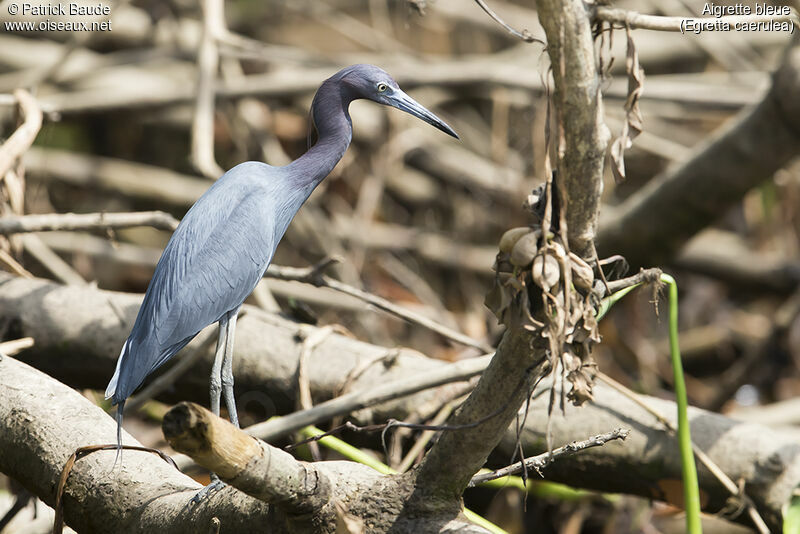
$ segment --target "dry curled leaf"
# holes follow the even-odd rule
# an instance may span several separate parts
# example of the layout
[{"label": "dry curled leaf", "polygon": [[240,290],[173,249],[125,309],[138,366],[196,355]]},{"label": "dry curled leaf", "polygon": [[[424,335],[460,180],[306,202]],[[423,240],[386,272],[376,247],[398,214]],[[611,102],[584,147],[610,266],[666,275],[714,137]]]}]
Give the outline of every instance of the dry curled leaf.
[{"label": "dry curled leaf", "polygon": [[572,273],[572,280],[576,287],[589,291],[593,288],[594,278],[593,270],[589,264],[581,258],[572,252],[570,252],[569,257]]},{"label": "dry curled leaf", "polygon": [[637,50],[631,34],[630,28],[626,28],[627,38],[627,46],[626,69],[628,77],[628,96],[625,104],[626,118],[621,135],[610,144],[610,156],[613,163],[611,167],[617,183],[624,181],[626,175],[624,157],[625,150],[631,147],[633,141],[641,132],[643,128],[642,116],[639,106],[639,101],[643,88],[644,72],[640,65]]}]

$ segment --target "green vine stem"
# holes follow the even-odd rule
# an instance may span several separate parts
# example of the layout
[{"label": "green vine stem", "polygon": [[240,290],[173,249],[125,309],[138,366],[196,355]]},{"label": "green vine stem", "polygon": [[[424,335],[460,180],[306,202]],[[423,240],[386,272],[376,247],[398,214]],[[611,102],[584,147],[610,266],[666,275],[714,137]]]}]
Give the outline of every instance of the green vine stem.
[{"label": "green vine stem", "polygon": [[[677,284],[673,277],[663,273],[659,279],[668,286],[669,314],[669,339],[671,360],[673,371],[677,410],[678,432],[678,438],[681,460],[687,532],[691,534],[702,534],[699,489],[695,460],[692,445],[688,415],[688,402],[679,345],[678,328],[678,295]],[[602,300],[596,319],[600,320],[616,302],[642,283],[621,290]]]}]

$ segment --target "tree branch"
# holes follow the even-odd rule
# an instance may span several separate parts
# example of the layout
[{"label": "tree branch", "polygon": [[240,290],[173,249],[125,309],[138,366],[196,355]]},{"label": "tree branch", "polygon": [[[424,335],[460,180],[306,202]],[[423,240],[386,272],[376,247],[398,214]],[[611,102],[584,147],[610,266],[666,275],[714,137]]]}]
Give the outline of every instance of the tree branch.
[{"label": "tree branch", "polygon": [[[0,324],[10,325],[9,338],[32,336],[35,345],[17,356],[75,387],[103,389],[114,369],[116,356],[133,323],[142,296],[98,290],[90,287],[65,286],[38,279],[22,279],[0,272]],[[680,480],[680,462],[675,440],[649,412],[600,382],[593,389],[594,401],[579,408],[567,405],[565,417],[554,413],[551,430],[554,442],[566,443],[620,427],[632,428],[624,447],[612,446],[600,447],[544,468],[545,478],[600,491],[628,493],[680,503],[681,493],[673,481]],[[735,420],[703,410],[690,409],[693,439],[732,480],[745,482],[745,490],[771,529],[780,530],[783,507],[800,481],[800,449],[793,434]],[[287,413],[294,409],[296,364],[303,344],[296,337],[299,326],[285,319],[254,310],[239,320],[234,368],[237,402],[243,409],[263,413]],[[447,368],[447,364],[406,349],[387,359],[390,350],[331,333],[309,356],[309,381],[316,403],[332,398],[354,368],[363,370],[348,388],[366,397],[376,385]],[[360,410],[350,416],[358,424],[380,423],[392,418],[404,420],[424,405],[439,405],[465,386],[462,381]],[[521,437],[525,454],[545,453],[548,395],[543,395],[550,382],[545,382],[536,390]],[[208,381],[213,354],[210,350],[159,400],[191,400],[207,403]],[[716,512],[723,508],[731,494],[701,465],[699,475],[705,511]],[[497,450],[501,467],[516,450],[516,433],[511,428],[505,432]],[[95,438],[76,441],[75,446],[110,441],[115,433],[112,419],[102,414],[108,423]],[[642,396],[644,400],[671,421],[676,410],[673,402]],[[54,472],[75,448],[70,443]],[[529,348],[520,343],[520,357],[530,357]],[[107,475],[108,467],[102,467],[98,474]],[[0,384],[8,375],[0,372]],[[11,384],[28,384],[20,379]],[[0,413],[7,406],[0,402]]]},{"label": "tree branch", "polygon": [[[69,476],[63,501],[66,523],[80,532],[127,532],[134,523],[140,531],[179,533],[206,532],[213,517],[217,517],[226,527],[240,532],[257,531],[268,521],[268,506],[232,490],[222,490],[225,498],[215,499],[199,507],[191,508],[188,503],[201,486],[153,454],[130,451],[123,452],[122,467],[112,471],[115,451],[103,451],[89,455],[76,463]],[[48,505],[54,506],[57,485],[63,464],[78,447],[112,441],[116,426],[112,418],[77,392],[19,361],[6,357],[0,362],[0,471],[20,481]],[[127,444],[139,445],[125,433],[123,441]]]},{"label": "tree branch", "polygon": [[518,462],[492,472],[475,475],[468,484],[470,488],[485,482],[507,476],[515,475],[523,471],[523,463],[525,469],[531,469],[541,474],[541,470],[559,457],[573,454],[589,448],[601,446],[613,440],[625,440],[630,431],[620,428],[580,441],[574,441],[566,445],[536,456],[525,458],[524,462]]},{"label": "tree branch", "polygon": [[325,275],[315,266],[307,268],[299,268],[271,265],[264,277],[288,281],[298,281],[311,284],[317,287],[327,287],[341,293],[352,296],[388,313],[395,315],[413,323],[420,325],[449,339],[458,343],[475,348],[483,352],[492,352],[492,347],[488,344],[479,342],[434,320],[395,304],[383,298],[339,281]]},{"label": "tree branch", "polygon": [[23,89],[14,90],[14,96],[19,104],[24,121],[17,129],[0,147],[0,177],[5,175],[19,157],[31,146],[41,127],[42,121],[42,112],[35,98],[27,91]]},{"label": "tree branch", "polygon": [[671,259],[690,237],[719,218],[749,190],[768,179],[798,154],[800,143],[800,105],[796,96],[800,91],[800,32],[787,50],[782,64],[774,74],[772,87],[758,105],[741,113],[739,117],[698,147],[689,160],[654,178],[618,207],[604,214],[597,243],[599,254],[618,253],[624,255],[633,267],[663,263]]},{"label": "tree branch", "polygon": [[214,415],[206,409],[194,403],[182,402],[165,414],[162,425],[164,436],[175,450],[189,455],[202,466],[217,474],[223,480],[251,496],[268,503],[277,503],[295,513],[312,513],[321,509],[330,499],[330,480],[311,464],[297,461],[290,454],[252,438],[229,422]]},{"label": "tree branch", "polygon": [[540,0],[537,4],[539,18],[547,36],[547,50],[550,57],[555,85],[553,96],[557,123],[563,136],[563,145],[559,133],[554,136],[558,155],[557,168],[559,180],[564,185],[566,196],[566,214],[569,231],[568,237],[570,248],[585,259],[592,259],[591,247],[595,237],[603,184],[603,168],[610,132],[603,122],[603,109],[600,97],[600,83],[590,21],[584,2],[580,0]]},{"label": "tree branch", "polygon": [[686,32],[684,25],[687,19],[730,25],[764,22],[789,22],[798,27],[798,18],[796,12],[792,11],[791,15],[731,15],[715,17],[676,17],[649,15],[614,7],[595,5],[591,5],[591,14],[594,19],[636,29],[643,29],[674,32]]},{"label": "tree branch", "polygon": [[115,228],[126,228],[138,226],[149,226],[163,230],[174,231],[178,224],[177,220],[169,214],[161,211],[148,211],[146,212],[118,213],[101,213],[79,214],[70,213],[15,216],[8,216],[0,218],[0,235],[8,235],[18,233],[49,231],[68,231]]}]

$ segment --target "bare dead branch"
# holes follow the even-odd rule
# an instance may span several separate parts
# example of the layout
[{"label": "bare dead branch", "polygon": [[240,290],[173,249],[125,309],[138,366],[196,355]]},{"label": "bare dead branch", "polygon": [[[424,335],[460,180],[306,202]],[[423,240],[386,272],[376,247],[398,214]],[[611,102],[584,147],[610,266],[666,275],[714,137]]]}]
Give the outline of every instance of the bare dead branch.
[{"label": "bare dead branch", "polygon": [[191,160],[196,169],[210,179],[218,179],[225,171],[217,164],[214,153],[214,138],[215,88],[219,58],[217,38],[224,34],[224,3],[220,0],[204,0],[202,4],[203,8],[203,31],[197,55],[197,77],[195,103],[192,125],[191,150]]},{"label": "bare dead branch", "polygon": [[24,160],[28,173],[39,179],[60,181],[74,185],[104,189],[120,193],[135,198],[153,200],[176,206],[189,207],[204,193],[212,182],[198,177],[182,174],[165,168],[119,159],[84,155],[62,150],[33,147],[26,152]]},{"label": "bare dead branch", "polygon": [[252,438],[229,422],[214,415],[206,409],[194,403],[182,402],[165,414],[162,426],[165,436],[175,450],[188,454],[202,466],[219,475],[221,479],[252,496],[269,503],[276,503],[294,513],[307,513],[317,511],[327,503],[330,497],[330,483],[325,476],[311,464],[295,460],[290,454]]},{"label": "bare dead branch", "polygon": [[592,17],[597,20],[634,29],[645,29],[658,31],[679,32],[687,32],[685,25],[687,18],[699,23],[708,22],[722,25],[727,24],[732,26],[755,23],[786,22],[792,23],[797,29],[799,24],[797,12],[792,7],[790,15],[725,15],[717,17],[673,17],[649,15],[614,7],[591,4],[590,8]]},{"label": "bare dead branch", "polygon": [[[63,505],[65,521],[78,531],[127,531],[133,522],[140,528],[180,534],[202,532],[213,516],[219,517],[226,525],[241,531],[256,530],[267,521],[268,507],[236,491],[224,490],[226,497],[192,509],[188,503],[201,486],[152,454],[125,451],[120,469],[111,471],[115,456],[114,450],[89,455],[76,463],[67,480]],[[14,477],[50,506],[55,505],[56,489],[63,464],[78,447],[112,441],[115,431],[114,420],[79,393],[19,361],[7,357],[0,360],[0,441],[0,471]],[[124,444],[139,445],[128,434],[124,433]]]},{"label": "bare dead branch", "polygon": [[439,369],[405,377],[400,380],[390,382],[364,390],[351,392],[324,402],[306,410],[295,412],[285,416],[259,423],[245,429],[248,433],[265,441],[271,441],[309,425],[317,424],[374,405],[441,385],[466,380],[482,372],[492,359],[493,355],[487,355],[482,357],[463,360]]},{"label": "bare dead branch", "polygon": [[339,292],[349,295],[364,301],[377,308],[424,327],[441,335],[446,338],[464,345],[476,348],[485,353],[493,351],[491,346],[477,341],[465,335],[424,316],[397,305],[385,299],[321,274],[317,267],[305,268],[296,268],[271,265],[265,274],[266,277],[289,281],[298,281],[312,284],[318,287],[327,287]]},{"label": "bare dead branch", "polygon": [[115,229],[142,226],[149,226],[159,229],[173,231],[177,228],[178,221],[169,214],[161,211],[150,211],[148,212],[118,213],[101,213],[79,214],[74,213],[15,216],[8,216],[0,218],[0,235],[7,235],[21,233],[49,231],[68,231],[115,228]]},{"label": "bare dead branch", "polygon": [[14,96],[19,104],[24,121],[10,137],[0,147],[0,176],[4,176],[18,158],[31,146],[41,127],[42,121],[42,112],[35,98],[27,91],[23,89],[14,90]]},{"label": "bare dead branch", "polygon": [[470,488],[485,482],[506,476],[514,475],[523,471],[523,463],[525,469],[531,469],[541,474],[542,469],[561,456],[567,456],[590,448],[604,445],[613,440],[624,440],[631,431],[627,429],[619,428],[612,431],[594,436],[585,440],[574,441],[564,446],[554,449],[550,452],[527,458],[522,462],[518,462],[492,472],[475,475],[469,483]]},{"label": "bare dead branch", "polygon": [[570,248],[585,259],[591,258],[590,247],[595,235],[603,184],[604,161],[610,133],[603,121],[600,91],[601,82],[595,57],[591,25],[583,2],[578,0],[561,1],[543,0],[537,4],[540,21],[545,29],[555,85],[553,96],[557,119],[564,142],[558,144],[558,159],[556,167],[560,182],[564,184],[566,196],[566,213],[569,232],[568,237]]},{"label": "bare dead branch", "polygon": [[544,44],[544,42],[536,38],[526,29],[524,29],[520,32],[509,25],[501,18],[482,0],[475,0],[476,2],[486,14],[501,26],[510,34],[528,43],[536,42]]}]

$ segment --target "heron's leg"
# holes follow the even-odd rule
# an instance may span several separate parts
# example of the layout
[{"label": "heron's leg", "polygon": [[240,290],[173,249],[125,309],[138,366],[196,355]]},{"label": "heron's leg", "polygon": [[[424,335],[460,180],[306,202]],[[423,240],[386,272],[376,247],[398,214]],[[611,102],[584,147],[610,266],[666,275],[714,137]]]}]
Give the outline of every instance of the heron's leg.
[{"label": "heron's leg", "polygon": [[232,311],[227,316],[226,339],[224,356],[221,375],[222,391],[229,414],[230,420],[236,427],[239,427],[238,415],[236,407],[233,387],[234,381],[232,368],[233,352],[235,336],[235,329],[240,307]]},{"label": "heron's leg", "polygon": [[[222,389],[222,371],[225,354],[226,343],[228,334],[229,314],[226,313],[219,321],[218,339],[210,380],[210,394],[211,410],[215,415],[219,416],[220,410],[220,401]],[[220,489],[225,485],[215,473],[210,473],[211,483],[203,488],[192,498],[191,502],[193,505],[198,504],[214,492]]]},{"label": "heron's leg", "polygon": [[212,412],[219,417],[220,409],[220,396],[222,389],[222,370],[228,330],[228,314],[225,314],[219,321],[218,340],[210,380],[210,399]]}]

